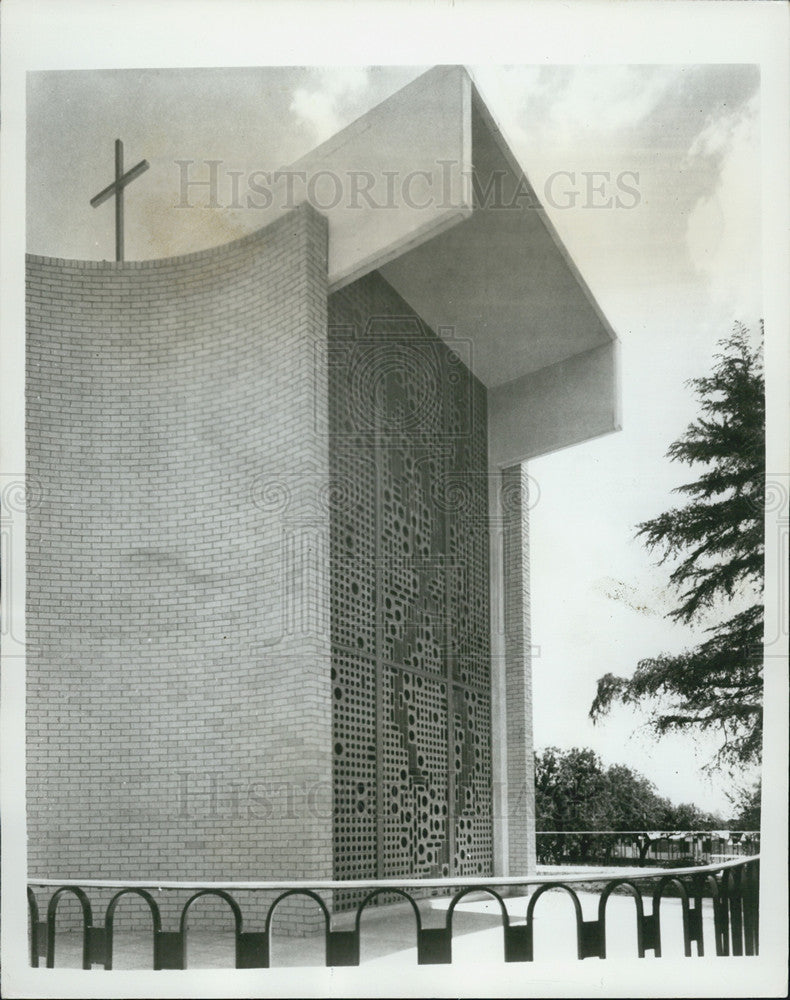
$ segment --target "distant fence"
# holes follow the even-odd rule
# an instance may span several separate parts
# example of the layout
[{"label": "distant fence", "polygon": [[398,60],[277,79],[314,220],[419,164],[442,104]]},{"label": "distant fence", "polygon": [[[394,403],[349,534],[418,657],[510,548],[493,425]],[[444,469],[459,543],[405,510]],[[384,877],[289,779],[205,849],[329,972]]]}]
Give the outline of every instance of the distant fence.
[{"label": "distant fence", "polygon": [[[704,955],[703,899],[712,899],[714,953],[718,956],[758,954],[759,858],[667,871],[624,871],[618,878],[568,874],[558,880],[551,876],[489,878],[482,881],[462,878],[405,880],[400,879],[309,882],[192,883],[130,882],[95,880],[31,880],[28,887],[31,963],[36,968],[44,956],[48,969],[56,966],[57,910],[63,897],[75,897],[82,913],[82,967],[112,969],[116,910],[127,896],[142,898],[150,912],[152,969],[186,969],[190,908],[202,896],[218,897],[231,909],[235,931],[235,967],[264,969],[270,967],[272,923],[277,907],[289,897],[306,896],[322,915],[326,966],[355,966],[360,964],[360,924],[364,909],[380,896],[400,897],[412,911],[418,965],[452,963],[453,949],[453,917],[457,904],[472,893],[485,893],[495,901],[501,918],[503,956],[505,963],[534,961],[534,913],[548,891],[561,890],[570,896],[575,916],[575,940],[578,959],[607,957],[607,903],[614,892],[633,896],[637,955],[662,955],[660,907],[664,896],[679,897],[685,956]],[[437,888],[451,895],[443,926],[426,927],[413,894],[427,888]],[[363,891],[351,929],[332,927],[330,894],[337,889]],[[253,930],[248,929],[234,892],[277,892],[264,920]],[[193,892],[182,908],[177,926],[164,927],[156,893],[186,889]],[[577,890],[581,885],[598,894],[597,916],[585,918]],[[116,891],[96,924],[90,892],[111,889]],[[503,897],[507,891],[535,889],[517,902],[518,914],[508,910]]]},{"label": "distant fence", "polygon": [[752,830],[660,831],[632,830],[628,831],[541,831],[536,834],[537,863],[545,865],[580,864],[600,865],[643,864],[647,866],[661,864],[709,864],[760,854],[760,832]]}]

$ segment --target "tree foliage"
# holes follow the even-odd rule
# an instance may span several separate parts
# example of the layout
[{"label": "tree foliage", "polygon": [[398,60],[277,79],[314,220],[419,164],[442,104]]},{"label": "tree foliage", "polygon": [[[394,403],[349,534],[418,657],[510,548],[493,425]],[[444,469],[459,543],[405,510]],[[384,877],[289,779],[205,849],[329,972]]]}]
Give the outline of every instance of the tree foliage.
[{"label": "tree foliage", "polygon": [[729,793],[728,797],[734,808],[733,826],[737,829],[744,830],[759,830],[761,825],[761,810],[762,782],[758,779],[753,785],[738,785]]},{"label": "tree foliage", "polygon": [[535,779],[536,799],[536,822],[538,830],[570,831],[583,830],[610,829],[609,792],[600,760],[592,750],[576,748],[563,752],[551,746],[536,757]]},{"label": "tree foliage", "polygon": [[[676,805],[658,793],[652,781],[625,765],[617,764],[605,767],[592,749],[573,748],[563,751],[555,747],[550,747],[535,756],[536,829],[559,834],[554,837],[544,834],[540,840],[543,854],[567,855],[572,852],[583,862],[589,859],[598,838],[594,837],[595,831],[682,831],[712,829],[722,826],[721,819],[690,804]],[[640,846],[640,856],[644,858],[653,840],[645,836],[632,838]],[[612,850],[614,838],[605,840],[606,848]]]},{"label": "tree foliage", "polygon": [[672,730],[717,730],[722,741],[713,766],[756,763],[760,758],[762,742],[762,676],[764,548],[763,521],[765,486],[765,415],[762,343],[753,348],[748,330],[738,323],[728,339],[721,341],[711,376],[689,380],[699,400],[701,414],[669,449],[666,457],[690,466],[704,466],[697,479],[675,489],[687,502],[637,526],[637,534],[651,551],[661,551],[660,563],[673,562],[669,580],[680,601],[667,617],[684,624],[695,623],[712,610],[719,610],[736,597],[751,600],[748,607],[703,630],[708,637],[692,649],[679,654],[663,654],[641,660],[630,679],[607,673],[599,679],[590,715],[595,722],[615,704],[652,704],[651,724],[658,735]]}]

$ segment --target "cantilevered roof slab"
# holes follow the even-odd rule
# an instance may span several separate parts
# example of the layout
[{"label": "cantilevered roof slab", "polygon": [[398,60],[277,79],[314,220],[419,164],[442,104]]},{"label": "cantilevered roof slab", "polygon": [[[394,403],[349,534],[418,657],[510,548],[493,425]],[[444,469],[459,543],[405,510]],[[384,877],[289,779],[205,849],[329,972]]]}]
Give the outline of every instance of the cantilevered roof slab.
[{"label": "cantilevered roof slab", "polygon": [[472,215],[471,79],[461,66],[439,67],[425,73],[284,170],[274,197],[274,208],[290,208],[302,193],[329,221],[328,274],[330,291],[334,291]]},{"label": "cantilevered roof slab", "polygon": [[492,465],[502,467],[619,429],[619,390],[617,372],[617,338],[553,227],[466,70],[453,66],[431,69],[288,169],[306,182],[308,198],[329,220],[328,268],[330,292],[376,268],[430,326],[456,348],[489,391],[489,448]]},{"label": "cantilevered roof slab", "polygon": [[473,99],[472,146],[474,211],[468,220],[402,255],[381,269],[383,274],[434,329],[451,326],[459,337],[472,339],[475,374],[490,388],[612,341],[614,336],[589,293],[521,171],[517,167],[479,98]]}]

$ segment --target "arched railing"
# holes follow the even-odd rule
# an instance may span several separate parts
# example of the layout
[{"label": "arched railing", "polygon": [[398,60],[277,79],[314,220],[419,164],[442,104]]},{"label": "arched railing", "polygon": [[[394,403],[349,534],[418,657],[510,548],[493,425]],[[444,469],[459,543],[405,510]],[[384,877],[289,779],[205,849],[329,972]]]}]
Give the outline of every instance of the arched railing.
[{"label": "arched railing", "polygon": [[[546,893],[559,888],[570,896],[575,917],[577,958],[607,958],[607,905],[615,891],[632,895],[638,957],[661,956],[660,903],[671,889],[680,898],[685,956],[703,955],[703,898],[712,900],[714,948],[718,957],[758,954],[759,904],[759,856],[750,858],[688,868],[623,870],[614,878],[598,874],[493,878],[480,881],[467,878],[218,883],[161,882],[120,882],[104,880],[31,880],[28,888],[31,964],[37,967],[43,955],[50,969],[55,965],[56,913],[60,899],[67,893],[76,897],[81,907],[83,969],[98,965],[112,969],[114,915],[119,900],[128,893],[143,897],[151,912],[153,969],[182,969],[186,967],[186,920],[191,905],[202,896],[217,896],[228,904],[233,915],[236,968],[269,968],[272,919],[279,904],[288,897],[307,897],[316,903],[323,918],[326,966],[359,965],[362,911],[382,894],[401,896],[414,913],[418,964],[446,964],[452,961],[453,913],[468,894],[484,892],[491,897],[500,912],[504,962],[528,962],[536,959],[533,934],[535,913]],[[427,889],[444,890],[451,895],[443,927],[425,928],[414,896]],[[232,892],[276,893],[260,930],[245,930],[242,908]],[[349,927],[332,928],[331,894],[337,890],[365,891]],[[152,891],[193,891],[181,908],[177,929],[163,930],[160,910]],[[94,926],[89,890],[117,890],[106,908],[102,926]],[[585,919],[577,886],[595,884],[600,892],[596,917]],[[531,889],[523,915],[509,911],[503,896],[506,891]],[[46,921],[39,920],[46,892]]]}]

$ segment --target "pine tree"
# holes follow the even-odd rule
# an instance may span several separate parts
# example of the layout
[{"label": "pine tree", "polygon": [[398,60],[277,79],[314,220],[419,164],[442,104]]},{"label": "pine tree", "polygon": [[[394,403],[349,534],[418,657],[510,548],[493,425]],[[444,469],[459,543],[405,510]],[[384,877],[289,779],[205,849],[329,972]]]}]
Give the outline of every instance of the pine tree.
[{"label": "pine tree", "polygon": [[632,677],[601,676],[589,715],[595,722],[615,704],[651,704],[651,725],[658,735],[669,731],[718,730],[722,742],[711,767],[755,763],[760,760],[762,741],[762,676],[764,555],[763,522],[765,487],[765,414],[762,342],[753,348],[748,329],[737,323],[731,336],[719,344],[712,375],[689,380],[699,399],[701,414],[666,452],[670,460],[706,467],[698,479],[674,490],[689,501],[637,526],[637,537],[643,538],[649,550],[662,549],[660,563],[675,562],[669,580],[679,596],[679,604],[667,617],[688,625],[737,598],[748,598],[750,605],[705,630],[709,637],[692,649],[677,655],[662,654],[640,661]]}]

